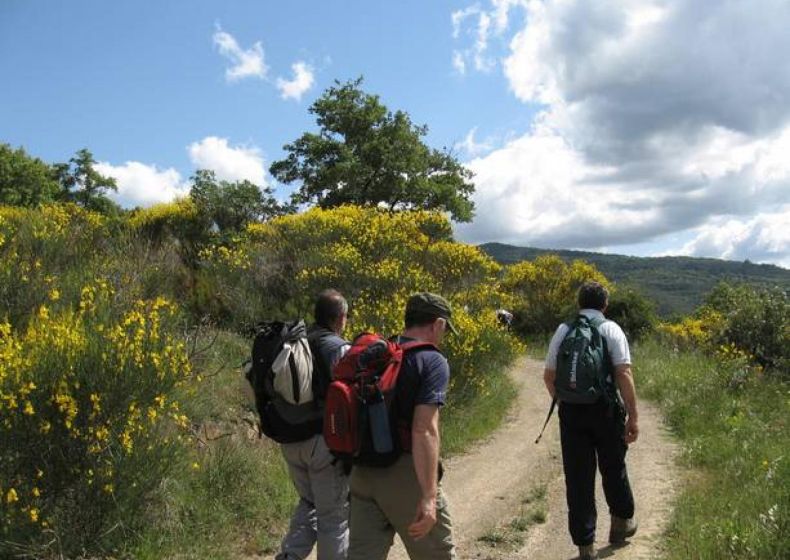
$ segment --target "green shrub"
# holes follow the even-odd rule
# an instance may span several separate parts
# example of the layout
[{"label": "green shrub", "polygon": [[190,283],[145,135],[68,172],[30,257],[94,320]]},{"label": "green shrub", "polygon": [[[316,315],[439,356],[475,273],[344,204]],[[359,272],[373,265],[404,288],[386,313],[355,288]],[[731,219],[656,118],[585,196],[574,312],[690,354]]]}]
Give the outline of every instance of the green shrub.
[{"label": "green shrub", "polygon": [[44,304],[22,330],[0,322],[0,438],[4,443],[0,459],[0,552],[36,556],[60,555],[73,556],[88,551],[110,551],[144,525],[147,500],[171,465],[181,445],[179,430],[189,423],[172,394],[191,374],[183,342],[173,335],[178,317],[176,307],[164,300],[139,301],[126,310],[115,305],[110,284],[101,280],[82,289],[78,310],[51,311]]},{"label": "green shrub", "polygon": [[0,319],[5,318],[16,326],[22,326],[42,304],[57,308],[64,304],[69,305],[79,300],[81,287],[93,279],[95,272],[102,267],[103,253],[111,245],[113,226],[105,217],[82,209],[72,204],[56,204],[36,209],[0,207]]},{"label": "green shrub", "polygon": [[726,320],[726,325],[717,342],[721,344],[731,344],[745,352],[758,364],[764,368],[777,371],[790,379],[790,298],[786,292],[779,288],[760,288],[745,284],[735,284],[721,283],[707,297],[706,306],[723,315]]},{"label": "green shrub", "polygon": [[626,287],[615,289],[611,295],[606,312],[606,316],[620,325],[631,342],[638,341],[653,331],[657,321],[657,317],[654,304],[634,288]]}]

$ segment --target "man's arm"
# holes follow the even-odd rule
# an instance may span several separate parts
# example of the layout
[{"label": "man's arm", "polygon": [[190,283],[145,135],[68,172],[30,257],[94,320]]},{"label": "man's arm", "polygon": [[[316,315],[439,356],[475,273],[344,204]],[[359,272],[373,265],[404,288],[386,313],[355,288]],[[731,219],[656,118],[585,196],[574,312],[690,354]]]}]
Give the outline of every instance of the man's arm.
[{"label": "man's arm", "polygon": [[547,368],[544,371],[544,383],[548,392],[553,399],[555,396],[555,388],[556,370]]},{"label": "man's arm", "polygon": [[440,441],[439,430],[439,406],[432,404],[416,405],[412,425],[412,453],[414,465],[421,492],[414,521],[409,527],[409,535],[415,539],[419,539],[427,535],[436,523],[436,503],[438,492],[438,468]]},{"label": "man's arm", "polygon": [[639,433],[638,424],[638,417],[636,391],[630,364],[622,364],[615,367],[615,381],[625,404],[627,414],[627,418],[624,437],[626,443],[632,443],[636,441]]}]

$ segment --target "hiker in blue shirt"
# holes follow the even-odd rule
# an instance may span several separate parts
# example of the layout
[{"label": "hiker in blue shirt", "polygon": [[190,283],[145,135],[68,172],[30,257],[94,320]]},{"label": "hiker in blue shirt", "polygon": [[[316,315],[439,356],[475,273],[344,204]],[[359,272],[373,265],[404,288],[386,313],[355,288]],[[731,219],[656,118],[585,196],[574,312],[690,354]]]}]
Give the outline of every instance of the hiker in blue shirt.
[{"label": "hiker in blue shirt", "polygon": [[[349,560],[386,560],[396,532],[400,537],[411,560],[452,560],[456,559],[450,514],[440,486],[440,469],[439,412],[445,402],[450,372],[447,359],[436,349],[424,349],[406,353],[397,383],[394,404],[394,417],[408,428],[405,432],[409,444],[393,465],[382,467],[357,465],[353,467],[350,484],[351,502],[351,526]],[[439,295],[423,292],[414,295],[408,300],[405,313],[405,331],[396,340],[400,345],[422,340],[438,347],[447,331],[455,332],[449,302]]]},{"label": "hiker in blue shirt", "polygon": [[[580,559],[587,560],[598,558],[595,548],[596,515],[595,494],[596,460],[602,476],[604,492],[611,516],[609,543],[621,543],[636,532],[637,526],[634,516],[634,501],[627,473],[625,459],[628,444],[635,442],[639,434],[637,404],[628,343],[625,334],[615,322],[606,320],[603,314],[608,304],[608,290],[598,282],[586,282],[578,292],[579,317],[571,324],[560,324],[551,340],[545,364],[544,382],[552,398],[559,401],[560,430],[570,533],[574,544],[579,547]],[[589,344],[602,343],[599,349],[601,360],[597,366],[580,366],[579,354],[568,355],[580,339],[576,332],[592,333]],[[575,388],[584,384],[584,380],[576,378],[577,372],[585,372],[585,367],[593,369],[600,382],[594,381],[584,394],[574,395]],[[566,375],[567,368],[573,368],[569,384]],[[600,389],[600,395],[595,396],[595,387]],[[590,393],[594,400],[589,402]]]}]

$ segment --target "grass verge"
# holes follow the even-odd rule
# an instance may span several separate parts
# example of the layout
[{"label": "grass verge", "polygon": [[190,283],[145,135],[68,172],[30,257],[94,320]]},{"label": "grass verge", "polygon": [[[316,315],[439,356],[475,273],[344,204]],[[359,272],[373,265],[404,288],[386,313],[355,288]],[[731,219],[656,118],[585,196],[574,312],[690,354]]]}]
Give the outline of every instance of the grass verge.
[{"label": "grass verge", "polygon": [[679,436],[684,446],[683,461],[701,474],[692,478],[678,500],[667,539],[667,554],[670,559],[790,559],[790,397],[790,386],[777,379],[761,375],[739,363],[724,364],[712,358],[700,354],[672,351],[654,342],[646,342],[636,347],[637,383],[642,395],[660,403],[674,432]]},{"label": "grass verge", "polygon": [[194,445],[181,460],[178,474],[162,481],[157,497],[151,505],[151,521],[133,549],[126,551],[129,557],[152,560],[162,558],[184,559],[198,558],[229,559],[275,552],[296,497],[278,447],[267,439],[257,439],[253,426],[256,418],[249,408],[243,381],[238,367],[249,353],[249,341],[236,335],[220,331],[202,335],[196,345],[196,365],[204,377],[200,383],[186,390],[183,403],[194,424]]},{"label": "grass verge", "polygon": [[462,392],[456,394],[450,393],[448,404],[442,412],[441,419],[441,438],[442,454],[444,458],[464,452],[471,445],[492,433],[502,422],[510,410],[518,390],[508,374],[509,366],[496,368],[489,374],[485,390],[474,394],[466,395]]}]

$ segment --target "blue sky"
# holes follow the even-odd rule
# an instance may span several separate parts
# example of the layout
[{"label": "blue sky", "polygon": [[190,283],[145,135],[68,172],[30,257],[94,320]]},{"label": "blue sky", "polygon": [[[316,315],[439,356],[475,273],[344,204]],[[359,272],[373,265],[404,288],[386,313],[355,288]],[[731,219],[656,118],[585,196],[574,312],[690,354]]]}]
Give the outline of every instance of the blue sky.
[{"label": "blue sky", "polygon": [[790,265],[790,167],[784,155],[790,144],[790,81],[782,55],[789,47],[790,7],[780,0],[760,0],[748,4],[673,0],[574,1],[526,0],[347,2],[69,1],[1,0],[0,9],[0,140],[49,161],[64,161],[83,146],[91,149],[105,172],[118,177],[120,202],[145,205],[183,193],[195,168],[210,166],[227,179],[246,178],[276,186],[264,170],[283,154],[281,147],[315,125],[307,107],[333,81],[365,76],[365,90],[379,94],[390,108],[408,110],[415,122],[429,125],[428,144],[452,147],[476,174],[477,219],[456,229],[458,237],[469,242],[498,241],[547,247],[578,248],[635,254],[687,254]]},{"label": "blue sky", "polygon": [[[415,121],[430,125],[429,143],[436,146],[453,145],[477,125],[480,133],[505,134],[516,127],[527,128],[530,118],[520,102],[507,92],[504,79],[462,79],[450,65],[453,48],[450,15],[453,3],[414,1],[393,3],[296,1],[290,2],[107,2],[95,1],[55,2],[4,0],[0,5],[0,70],[7,80],[0,96],[1,139],[49,160],[66,158],[80,147],[89,146],[98,159],[116,163],[133,159],[190,173],[191,166],[185,147],[190,143],[211,135],[260,146],[268,162],[282,154],[281,146],[314,125],[307,110],[313,99],[336,79],[345,80],[364,75],[366,90],[380,94],[389,107],[407,109]],[[243,49],[261,41],[271,80],[290,74],[292,62],[305,61],[314,68],[315,84],[300,101],[281,99],[277,87],[257,78],[228,83],[224,77],[228,61],[220,55],[211,38],[218,27],[232,35]]]}]

